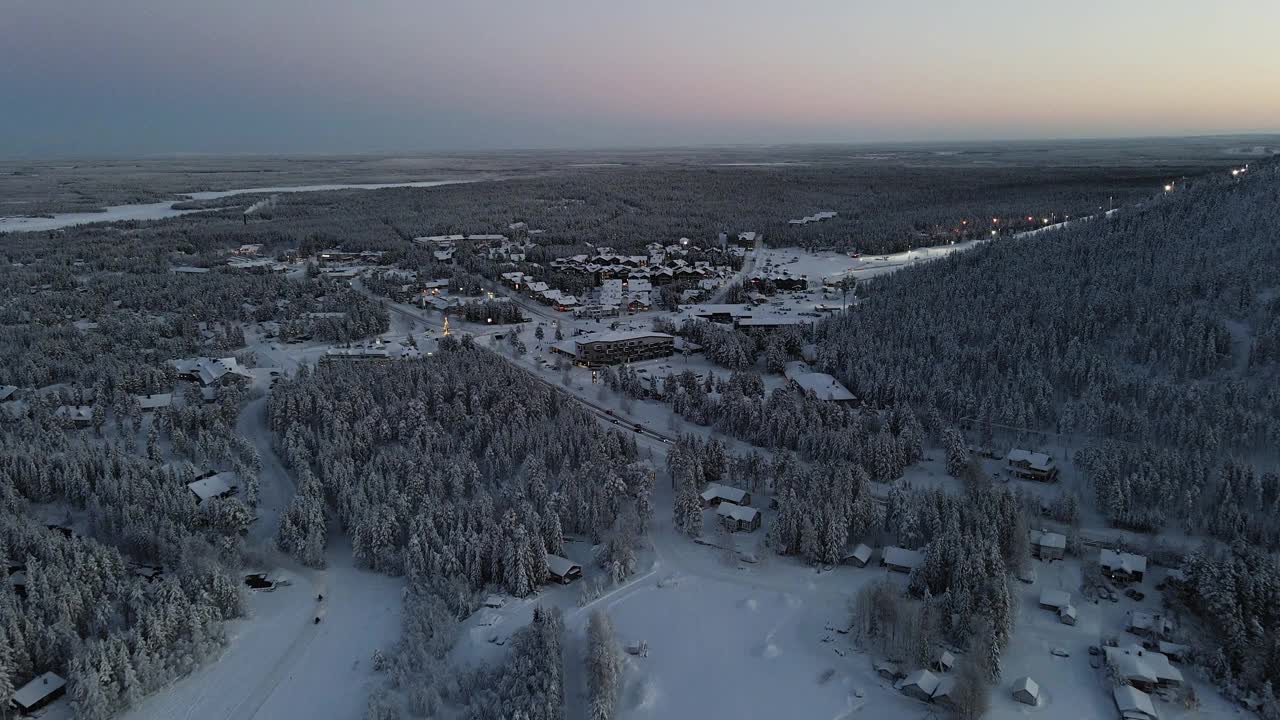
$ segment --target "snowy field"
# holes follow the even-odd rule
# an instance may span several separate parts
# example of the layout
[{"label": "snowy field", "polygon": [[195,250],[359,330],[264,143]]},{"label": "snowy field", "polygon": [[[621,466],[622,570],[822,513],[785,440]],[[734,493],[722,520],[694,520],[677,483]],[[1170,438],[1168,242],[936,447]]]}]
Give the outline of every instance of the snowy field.
[{"label": "snowy field", "polygon": [[179,718],[183,720],[247,720],[251,718],[361,718],[370,688],[382,679],[372,671],[370,659],[374,649],[389,650],[399,637],[403,580],[351,567],[349,543],[337,535],[331,537],[326,570],[309,570],[282,560],[292,584],[269,592],[250,592],[247,618],[228,623],[229,646],[219,658],[141,702],[122,717],[132,720]]}]

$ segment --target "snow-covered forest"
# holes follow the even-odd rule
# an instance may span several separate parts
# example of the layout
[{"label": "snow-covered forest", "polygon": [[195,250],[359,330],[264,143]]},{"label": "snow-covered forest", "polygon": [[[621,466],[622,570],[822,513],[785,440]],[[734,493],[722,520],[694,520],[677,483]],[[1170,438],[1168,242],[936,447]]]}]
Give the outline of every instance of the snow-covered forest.
[{"label": "snow-covered forest", "polygon": [[[300,476],[299,494],[281,527],[281,545],[316,563],[320,555],[308,542],[324,537],[321,507],[329,503],[352,540],[357,560],[381,571],[412,576],[418,573],[477,589],[494,582],[518,597],[526,595],[546,573],[544,553],[561,553],[563,532],[581,533],[599,541],[638,498],[651,494],[652,472],[639,460],[634,440],[616,432],[606,432],[576,406],[465,340],[442,344],[442,353],[417,362],[319,369],[279,385],[270,402],[271,427],[278,433],[282,455]],[[646,496],[637,504],[650,507]]]},{"label": "snow-covered forest", "polygon": [[[78,718],[106,718],[213,657],[225,641],[221,622],[241,615],[244,604],[235,570],[242,563],[243,533],[252,518],[251,509],[235,497],[197,504],[185,484],[194,479],[190,464],[162,464],[161,442],[182,457],[216,466],[237,467],[248,485],[256,485],[257,455],[230,431],[238,405],[231,393],[220,404],[161,413],[153,422],[142,449],[132,440],[137,427],[126,417],[116,416],[117,441],[69,436],[45,409],[6,427],[0,438],[0,564],[24,577],[23,593],[0,592],[0,687],[51,669],[67,677],[72,705]],[[71,525],[46,525],[36,520],[37,505],[63,523],[74,517]]]},{"label": "snow-covered forest", "polygon": [[[1280,228],[1274,167],[1260,170],[1246,182],[1209,180],[1107,220],[1090,220],[1020,242],[1000,242],[870,281],[860,308],[819,327],[821,364],[872,404],[904,402],[957,422],[1064,433],[1078,446],[1095,437],[1130,443],[1130,449],[1092,450],[1085,455],[1102,510],[1117,523],[1150,529],[1178,520],[1200,527],[1211,519],[1198,510],[1218,503],[1225,489],[1219,458],[1235,452],[1244,464],[1280,441],[1280,366],[1256,346],[1269,347],[1280,248],[1274,241]],[[1216,523],[1215,533],[1229,540],[1250,523],[1245,519]],[[1262,482],[1254,497],[1274,501]]]},{"label": "snow-covered forest", "polygon": [[[4,237],[0,255],[0,387],[19,401],[0,427],[0,561],[15,592],[0,592],[0,697],[44,670],[62,674],[77,718],[106,718],[194,672],[230,645],[252,604],[241,575],[268,556],[302,572],[336,565],[335,552],[356,568],[395,577],[395,607],[404,604],[400,640],[376,651],[366,717],[560,718],[577,701],[594,720],[629,715],[623,693],[637,653],[647,652],[645,630],[611,621],[614,599],[665,564],[686,571],[708,545],[726,567],[697,580],[769,577],[768,563],[826,582],[858,544],[920,553],[911,574],[843,590],[858,647],[925,667],[939,646],[967,656],[954,676],[957,714],[978,718],[1007,671],[1035,523],[1061,523],[1070,556],[1132,533],[1188,539],[1151,557],[1169,577],[1164,599],[1199,640],[1196,662],[1233,697],[1253,696],[1276,718],[1277,614],[1280,483],[1274,450],[1280,438],[1279,166],[1258,163],[1245,178],[1202,178],[1114,214],[1015,239],[1021,221],[1003,224],[992,242],[862,282],[853,307],[812,327],[742,328],[643,309],[631,322],[678,335],[696,348],[682,360],[640,360],[594,373],[543,353],[543,340],[601,327],[508,296],[493,278],[604,244],[627,252],[690,235],[689,257],[741,268],[742,258],[713,247],[717,231],[760,230],[772,245],[887,249],[975,236],[976,229],[947,228],[960,217],[1092,215],[1105,196],[1148,197],[1155,170],[1070,171],[1010,194],[1007,183],[1038,173],[1012,168],[982,170],[966,185],[946,169],[864,171],[635,168],[438,188],[285,196],[247,222],[231,199],[184,219]],[[1050,450],[1084,480],[1078,487],[1009,485],[975,452],[1024,443]],[[487,231],[537,240],[524,261],[506,263],[478,244],[442,262],[418,235]],[[405,305],[407,269],[471,298],[446,336],[429,306]],[[702,493],[714,482],[750,492],[763,527],[753,538],[726,527]],[[844,382],[857,398],[826,402],[783,375],[786,363],[816,350],[815,366]],[[178,377],[173,359],[236,357],[248,369],[208,393]],[[228,255],[250,241],[299,261],[278,273],[229,267]],[[368,337],[432,350],[370,361],[329,351]],[[547,587],[550,554],[580,561],[576,613],[563,588]],[[196,500],[186,484],[218,470],[238,477],[236,496]],[[327,248],[383,250],[378,269],[352,268],[311,256]],[[479,629],[476,617],[510,602],[522,628]],[[260,450],[274,468],[273,508],[259,507]],[[785,220],[830,206],[838,216],[793,227]],[[484,643],[483,663],[457,662],[457,647]],[[569,292],[595,285],[589,275],[564,275],[556,283]],[[691,282],[653,291],[673,306]],[[173,392],[173,398],[144,411],[139,395]],[[717,300],[753,301],[738,284]]]}]

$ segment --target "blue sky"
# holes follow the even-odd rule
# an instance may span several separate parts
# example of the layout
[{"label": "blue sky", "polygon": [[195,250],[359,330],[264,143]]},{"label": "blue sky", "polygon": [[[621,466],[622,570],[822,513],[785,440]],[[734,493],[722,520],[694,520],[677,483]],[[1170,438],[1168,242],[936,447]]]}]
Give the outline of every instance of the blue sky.
[{"label": "blue sky", "polygon": [[1280,4],[1271,0],[1074,2],[1070,3],[815,0],[797,2],[652,0],[642,3],[447,1],[229,0],[0,0],[0,157],[175,153],[322,153],[521,148],[1078,137],[1280,130],[1280,46],[1272,34],[1280,24]]}]

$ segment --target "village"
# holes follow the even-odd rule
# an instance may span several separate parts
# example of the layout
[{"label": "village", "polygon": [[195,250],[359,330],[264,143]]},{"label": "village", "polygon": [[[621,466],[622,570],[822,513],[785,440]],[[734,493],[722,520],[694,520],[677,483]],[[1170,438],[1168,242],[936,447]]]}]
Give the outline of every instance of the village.
[{"label": "village", "polygon": [[[710,323],[764,342],[782,333],[808,333],[820,318],[858,308],[857,281],[953,251],[947,248],[876,258],[765,247],[763,235],[746,232],[731,246],[724,237],[703,250],[684,242],[649,246],[649,255],[621,255],[601,247],[596,254],[555,259],[539,277],[526,261],[535,241],[490,234],[418,237],[443,271],[474,251],[501,271],[465,292],[451,276],[428,277],[383,263],[381,253],[322,250],[314,258],[260,257],[261,247],[243,246],[230,253],[223,272],[318,273],[386,303],[392,320],[387,333],[350,344],[284,332],[281,322],[246,323],[243,329],[252,364],[234,356],[172,358],[173,390],[128,398],[130,409],[147,417],[190,403],[215,403],[229,388],[261,396],[304,364],[408,361],[437,352],[442,338],[466,336],[580,403],[605,423],[632,434],[656,467],[679,435],[715,436],[711,430],[678,418],[664,402],[665,380],[685,372],[726,381],[731,371],[706,356],[704,347],[680,333],[686,323]],[[703,540],[689,542],[661,512],[639,574],[617,587],[602,583],[590,543],[569,536],[566,555],[547,555],[545,586],[533,598],[488,597],[452,655],[464,663],[498,659],[511,633],[525,624],[536,603],[562,607],[572,628],[582,626],[589,608],[608,607],[629,650],[627,717],[665,717],[697,706],[722,716],[787,712],[786,690],[813,694],[809,706],[833,717],[924,716],[954,707],[957,667],[972,659],[958,648],[938,645],[928,665],[866,652],[851,636],[847,600],[861,588],[882,581],[903,589],[923,553],[866,539],[848,548],[842,564],[814,567],[770,553],[763,540],[776,516],[776,499],[735,486],[731,479],[702,488]],[[992,698],[989,718],[1023,717],[1025,708],[1038,708],[1051,718],[1118,717],[1127,720],[1231,715],[1238,712],[1209,687],[1193,664],[1183,628],[1161,603],[1161,590],[1180,581],[1180,570],[1134,549],[1123,533],[1060,526],[1048,518],[1028,536],[1033,558],[1017,585],[1018,620],[1004,665],[1011,669]],[[1079,488],[1083,482],[1064,447],[1003,447],[975,432],[970,450],[991,477],[1051,501],[1061,487]],[[32,389],[0,386],[0,414],[14,419],[45,407],[40,394],[58,393],[53,415],[71,433],[103,426],[104,412],[84,390]],[[311,609],[309,591],[323,586],[287,569],[255,569],[243,578],[256,603],[278,614],[291,596],[314,627],[352,618]],[[807,342],[797,358],[761,375],[766,390],[788,386],[822,402],[859,409],[860,399],[831,375],[813,369],[818,359]],[[194,506],[245,495],[245,483],[229,469],[187,467],[180,470]],[[18,686],[11,702],[20,712],[53,718],[66,679],[47,672]],[[961,491],[936,460],[928,457],[905,474],[900,483]],[[621,368],[646,378],[647,390],[632,398],[606,388],[603,373]],[[243,521],[243,532],[267,536],[282,501]],[[25,593],[25,566],[7,568],[11,591]],[[657,296],[676,283],[675,303],[661,303]],[[573,289],[538,278],[575,278]],[[164,568],[138,566],[137,573],[159,577]],[[671,504],[670,491],[659,482],[661,503]],[[384,297],[370,288],[391,287]]]}]

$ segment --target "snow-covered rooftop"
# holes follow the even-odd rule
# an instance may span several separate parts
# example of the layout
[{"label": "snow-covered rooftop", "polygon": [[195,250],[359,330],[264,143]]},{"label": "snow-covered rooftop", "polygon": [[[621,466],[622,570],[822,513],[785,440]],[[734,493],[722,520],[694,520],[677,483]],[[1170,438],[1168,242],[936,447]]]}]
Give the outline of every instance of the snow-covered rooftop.
[{"label": "snow-covered rooftop", "polygon": [[900,567],[914,568],[923,561],[923,555],[919,552],[894,546],[884,548],[882,555],[883,562],[888,565]]},{"label": "snow-covered rooftop", "polygon": [[188,488],[198,497],[200,502],[229,493],[232,488],[231,480],[235,477],[232,472],[222,472],[209,477],[194,481],[188,484]]},{"label": "snow-covered rooftop", "polygon": [[1149,695],[1129,685],[1121,685],[1113,689],[1113,696],[1118,710],[1126,717],[1130,717],[1129,713],[1134,713],[1153,719],[1158,717],[1153,704]]},{"label": "snow-covered rooftop", "polygon": [[30,708],[51,694],[65,687],[66,683],[65,679],[52,672],[46,672],[27,683],[17,690],[12,697],[13,702],[23,709]]},{"label": "snow-covered rooftop", "polygon": [[701,493],[701,497],[704,502],[708,503],[718,499],[738,504],[742,504],[747,496],[746,491],[733,487],[712,483]]},{"label": "snow-covered rooftop", "polygon": [[1062,590],[1045,589],[1040,593],[1039,604],[1043,606],[1059,609],[1070,605],[1070,593]]},{"label": "snow-covered rooftop", "polygon": [[556,575],[563,577],[567,575],[575,569],[581,571],[580,566],[566,558],[556,555],[546,554],[546,562],[549,570]]},{"label": "snow-covered rooftop", "polygon": [[785,369],[785,377],[804,390],[813,392],[818,399],[826,401],[849,401],[857,399],[850,391],[830,374],[812,372],[807,364],[802,361],[793,361],[786,364]]},{"label": "snow-covered rooftop", "polygon": [[152,410],[170,406],[172,399],[172,393],[157,393],[146,395],[137,395],[135,396],[142,410]]},{"label": "snow-covered rooftop", "polygon": [[1036,452],[1015,448],[1010,450],[1007,457],[1007,461],[1011,463],[1022,463],[1033,469],[1046,471],[1052,468],[1053,462],[1053,458],[1045,453]]},{"label": "snow-covered rooftop", "polygon": [[753,507],[740,505],[727,501],[720,503],[717,509],[717,515],[723,517],[728,517],[740,522],[753,522],[759,514],[759,510]]},{"label": "snow-covered rooftop", "polygon": [[1129,573],[1139,572],[1145,573],[1147,565],[1147,557],[1129,553],[1119,552],[1107,549],[1101,549],[1099,561],[1102,568],[1110,570],[1119,570]]}]

